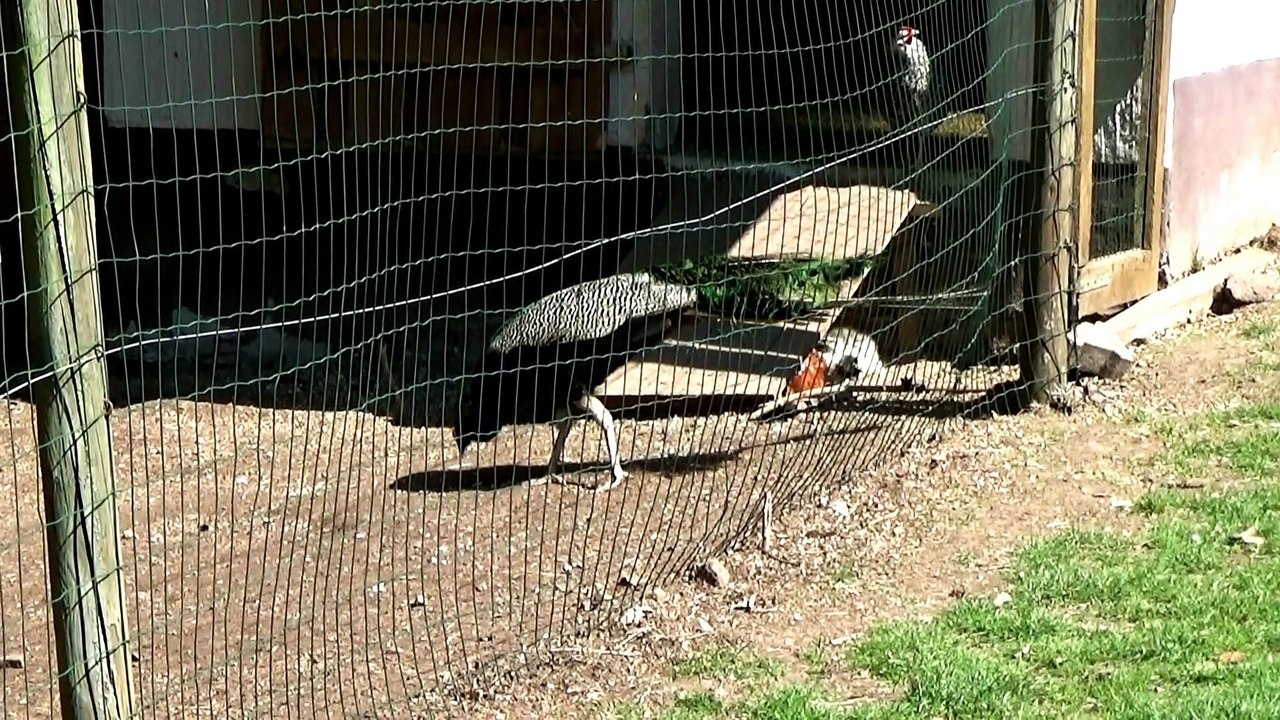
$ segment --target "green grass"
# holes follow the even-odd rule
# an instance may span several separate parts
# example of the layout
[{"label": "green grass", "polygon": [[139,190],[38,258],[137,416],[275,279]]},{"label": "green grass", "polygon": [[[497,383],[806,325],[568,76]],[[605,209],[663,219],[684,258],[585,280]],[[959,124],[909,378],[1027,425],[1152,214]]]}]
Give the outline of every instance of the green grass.
[{"label": "green grass", "polygon": [[1266,318],[1254,319],[1245,324],[1241,329],[1241,335],[1245,338],[1251,340],[1267,340],[1273,338],[1276,334],[1278,327],[1277,321],[1272,318],[1268,317]]},{"label": "green grass", "polygon": [[902,700],[865,709],[849,718],[950,717],[1244,718],[1270,716],[1280,704],[1280,563],[1270,541],[1258,547],[1234,539],[1249,527],[1261,538],[1280,538],[1280,423],[1280,401],[1268,401],[1189,420],[1166,431],[1171,462],[1185,472],[1211,461],[1250,483],[1229,491],[1193,493],[1162,490],[1145,497],[1134,507],[1153,521],[1145,536],[1129,538],[1111,532],[1075,530],[1061,533],[1029,546],[1021,555],[1009,579],[1013,603],[998,608],[986,598],[965,600],[931,622],[898,622],[879,627],[851,652],[849,662],[906,689]]},{"label": "green grass", "polygon": [[1276,476],[1280,471],[1280,400],[1272,399],[1197,418],[1160,424],[1159,429],[1168,446],[1167,460],[1184,476],[1201,477],[1226,470],[1247,478],[1263,478]]},{"label": "green grass", "polygon": [[675,664],[672,674],[677,678],[701,678],[743,681],[776,678],[782,676],[783,668],[779,662],[754,655],[739,647],[727,645],[722,645],[701,651]]},{"label": "green grass", "polygon": [[763,321],[789,319],[809,313],[818,305],[832,298],[842,282],[865,274],[872,266],[873,258],[856,258],[844,260],[745,260],[720,256],[710,256],[680,263],[651,268],[650,272],[660,280],[694,286],[698,289],[700,309],[723,316]]},{"label": "green grass", "polygon": [[[1170,465],[1191,473],[1210,466],[1235,482],[1202,492],[1158,491],[1141,498],[1133,509],[1150,520],[1146,531],[1132,535],[1076,528],[1036,541],[1021,552],[1006,578],[1012,601],[997,608],[990,598],[967,598],[930,621],[897,621],[876,627],[841,657],[820,646],[799,651],[811,678],[805,684],[776,684],[731,704],[703,695],[683,697],[662,719],[745,718],[756,720],[863,720],[1030,718],[1274,718],[1280,705],[1280,525],[1280,400],[1268,400],[1163,426]],[[895,700],[851,705],[835,703],[818,684],[837,666],[866,673],[892,685],[901,693]],[[686,675],[774,677],[740,649],[718,649],[694,657],[681,666]],[[1239,536],[1250,529],[1248,543]]]}]

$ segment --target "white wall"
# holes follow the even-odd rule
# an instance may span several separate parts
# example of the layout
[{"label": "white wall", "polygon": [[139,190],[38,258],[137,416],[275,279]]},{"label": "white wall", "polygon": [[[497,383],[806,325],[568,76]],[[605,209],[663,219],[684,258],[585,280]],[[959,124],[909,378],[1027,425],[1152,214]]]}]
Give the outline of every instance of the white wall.
[{"label": "white wall", "polygon": [[[1175,123],[1177,118],[1172,91],[1173,84],[1179,79],[1215,72],[1236,65],[1280,58],[1280,34],[1276,30],[1280,25],[1280,3],[1273,0],[1177,0],[1174,13],[1171,43],[1169,113]],[[1165,166],[1171,167],[1175,151],[1172,132],[1167,132]]]},{"label": "white wall", "polygon": [[113,126],[258,130],[260,0],[103,0],[103,101],[105,120]]}]

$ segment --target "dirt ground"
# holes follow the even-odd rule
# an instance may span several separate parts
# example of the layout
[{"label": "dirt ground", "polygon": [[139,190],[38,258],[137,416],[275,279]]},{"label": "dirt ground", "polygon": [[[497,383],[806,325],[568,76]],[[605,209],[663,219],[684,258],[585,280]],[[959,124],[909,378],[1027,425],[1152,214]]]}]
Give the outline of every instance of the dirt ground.
[{"label": "dirt ground", "polygon": [[[1093,382],[1070,416],[1045,409],[1017,416],[953,420],[939,439],[940,421],[896,413],[832,412],[761,425],[736,415],[623,425],[623,456],[677,460],[632,462],[626,485],[604,496],[556,486],[456,489],[459,478],[438,472],[452,449],[439,430],[408,430],[359,413],[282,412],[166,400],[113,413],[122,548],[139,698],[148,717],[595,717],[617,701],[656,706],[690,684],[671,681],[671,662],[702,646],[742,642],[804,674],[796,652],[817,643],[840,645],[879,619],[927,611],[959,595],[993,591],[1007,555],[1027,537],[1067,523],[1129,523],[1111,504],[1164,481],[1140,461],[1159,445],[1129,414],[1183,412],[1238,397],[1246,355],[1235,322],[1277,310],[1260,308],[1205,322],[1141,349],[1139,365],[1120,383]],[[0,670],[4,717],[53,717],[51,637],[31,408],[10,402],[0,436],[18,459],[0,473],[0,655],[21,657],[24,667]],[[505,432],[488,452],[498,484],[541,472],[550,431]],[[724,544],[728,582],[716,586],[687,571]],[[769,550],[762,550],[756,521],[768,491],[788,510],[773,515]],[[596,431],[578,429],[570,439],[570,456],[595,459]],[[888,692],[858,677],[846,677],[850,698]],[[957,400],[941,387],[918,406]],[[969,384],[987,388],[998,378],[987,375]]]}]

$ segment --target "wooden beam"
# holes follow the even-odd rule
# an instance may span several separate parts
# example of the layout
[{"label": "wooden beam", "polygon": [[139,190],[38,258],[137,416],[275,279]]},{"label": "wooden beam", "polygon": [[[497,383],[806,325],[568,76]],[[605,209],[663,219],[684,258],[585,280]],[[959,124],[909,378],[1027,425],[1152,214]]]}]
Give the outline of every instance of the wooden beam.
[{"label": "wooden beam", "polygon": [[[578,61],[586,63],[590,54],[586,28],[521,27],[501,24],[496,4],[475,5],[454,5],[452,9],[437,11],[427,18],[390,7],[371,7],[331,12],[305,11],[288,2],[271,2],[267,23],[275,41],[270,46],[276,55],[301,55],[315,60],[415,67],[478,65],[540,65]],[[557,15],[544,13],[549,20]]]},{"label": "wooden beam", "polygon": [[1217,288],[1232,275],[1259,271],[1275,264],[1277,255],[1258,248],[1246,248],[1240,252],[1147,296],[1110,319],[1103,324],[1127,344],[1148,338],[1154,334],[1205,314],[1210,310]]},{"label": "wooden beam", "polygon": [[1033,402],[1047,403],[1055,390],[1066,382],[1069,360],[1069,346],[1067,332],[1067,293],[1078,208],[1075,202],[1075,173],[1081,162],[1077,150],[1079,107],[1073,75],[1080,64],[1077,36],[1081,14],[1081,0],[1040,0],[1037,4],[1037,43],[1036,56],[1037,78],[1048,84],[1046,96],[1038,101],[1039,139],[1034,145],[1037,166],[1045,172],[1041,193],[1043,215],[1038,251],[1029,258],[1024,284],[1026,316],[1034,319],[1034,331],[1023,346],[1020,361],[1023,381]]},{"label": "wooden beam", "polygon": [[1143,240],[1145,248],[1152,251],[1152,275],[1158,274],[1158,258],[1162,248],[1165,173],[1164,162],[1168,116],[1168,102],[1170,86],[1169,68],[1171,48],[1172,20],[1176,0],[1151,0],[1154,10],[1151,16],[1154,22],[1153,33],[1153,61],[1150,86],[1150,111],[1147,116],[1148,125],[1145,230]]},{"label": "wooden beam", "polygon": [[135,717],[139,709],[134,705],[113,470],[110,442],[97,268],[93,182],[77,6],[73,0],[26,0],[0,4],[0,29],[6,36],[8,83],[13,124],[28,312],[29,349],[31,353],[41,476],[47,537],[48,565],[62,717],[71,719]]},{"label": "wooden beam", "polygon": [[1157,261],[1152,250],[1136,249],[1106,256],[1089,262],[1080,269],[1076,286],[1078,313],[1081,317],[1101,313],[1149,295],[1158,290],[1158,277],[1155,271]]},{"label": "wooden beam", "polygon": [[1079,161],[1076,171],[1075,190],[1078,216],[1076,266],[1081,267],[1090,260],[1093,220],[1094,170],[1094,135],[1097,129],[1095,115],[1096,102],[1095,83],[1098,25],[1097,0],[1080,0],[1081,16],[1077,41],[1079,48],[1079,66],[1077,70],[1078,124],[1077,144]]}]

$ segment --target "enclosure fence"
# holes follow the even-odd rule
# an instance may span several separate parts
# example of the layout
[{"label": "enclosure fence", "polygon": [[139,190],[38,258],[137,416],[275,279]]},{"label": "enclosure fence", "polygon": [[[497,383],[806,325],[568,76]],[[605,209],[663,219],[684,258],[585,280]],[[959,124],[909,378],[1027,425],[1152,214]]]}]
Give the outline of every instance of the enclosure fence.
[{"label": "enclosure fence", "polygon": [[1082,315],[1135,299],[1155,286],[1152,172],[1158,175],[1169,9],[1156,0],[1014,0],[856,3],[677,0],[486,1],[230,0],[226,3],[22,0],[0,9],[7,105],[0,138],[14,170],[0,197],[6,443],[12,459],[0,469],[0,699],[6,717],[469,717],[465,703],[519,683],[605,636],[644,644],[652,591],[729,548],[750,553],[769,514],[836,487],[856,487],[957,418],[1052,401],[1067,382],[1069,326]]}]

